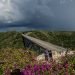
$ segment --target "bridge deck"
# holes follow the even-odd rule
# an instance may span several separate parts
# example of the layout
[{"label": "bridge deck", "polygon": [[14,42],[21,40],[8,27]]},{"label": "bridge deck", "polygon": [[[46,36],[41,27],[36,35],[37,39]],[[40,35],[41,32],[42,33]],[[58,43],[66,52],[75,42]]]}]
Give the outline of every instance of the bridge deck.
[{"label": "bridge deck", "polygon": [[52,44],[48,42],[43,41],[39,39],[37,39],[33,37],[26,35],[22,34],[23,37],[29,40],[34,43],[35,43],[43,48],[47,49],[48,50],[61,51],[66,51],[66,49],[62,47]]}]

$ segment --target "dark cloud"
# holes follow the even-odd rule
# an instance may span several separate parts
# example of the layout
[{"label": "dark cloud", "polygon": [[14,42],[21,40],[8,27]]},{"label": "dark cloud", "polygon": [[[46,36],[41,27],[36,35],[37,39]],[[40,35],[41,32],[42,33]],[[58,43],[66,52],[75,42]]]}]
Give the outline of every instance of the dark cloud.
[{"label": "dark cloud", "polygon": [[10,12],[6,11],[6,12],[4,11],[7,8],[4,8],[4,10],[2,8],[0,10],[3,10],[2,11],[2,12],[0,11],[0,14],[3,14],[2,15],[2,16],[0,15],[0,24],[1,22],[0,26],[1,28],[12,27],[25,27],[37,29],[41,29],[56,30],[71,30],[73,29],[74,31],[75,27],[75,0],[12,0],[14,1],[8,0],[11,1],[11,4],[9,4],[11,8],[9,8]]}]

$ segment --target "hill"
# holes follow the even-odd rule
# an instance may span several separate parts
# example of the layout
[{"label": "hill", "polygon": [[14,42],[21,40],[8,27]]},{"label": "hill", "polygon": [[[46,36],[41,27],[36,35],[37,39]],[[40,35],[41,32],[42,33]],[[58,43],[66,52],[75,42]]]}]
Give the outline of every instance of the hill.
[{"label": "hill", "polygon": [[[56,32],[42,31],[31,31],[30,34],[27,35],[29,35],[36,38],[49,42],[57,45],[62,46],[66,48],[68,48],[75,49],[75,32]],[[21,41],[23,41],[22,38],[21,34],[24,33],[28,33],[26,32],[17,32],[13,31],[15,32],[1,32],[0,35],[0,48],[24,48],[23,42]]]},{"label": "hill", "polygon": [[[16,64],[20,69],[25,67],[26,65],[30,64],[34,65],[33,64],[37,62],[33,59],[39,54],[36,52],[36,49],[35,51],[31,50],[25,50],[24,47],[22,38],[21,34],[24,33],[28,33],[28,35],[29,35],[36,38],[49,42],[54,44],[62,46],[66,48],[70,48],[74,50],[75,48],[75,38],[74,38],[75,36],[75,32],[56,32],[42,31],[37,31],[23,32],[17,32],[13,31],[15,32],[1,32],[0,35],[0,61],[4,61],[5,63],[1,65],[0,66],[0,73],[3,71],[7,72],[6,71],[7,67],[8,68],[12,70],[14,69],[15,65]],[[70,63],[74,64],[75,62],[75,56],[73,57],[74,56],[70,56],[69,59]],[[2,74],[0,74],[0,75],[4,75]]]},{"label": "hill", "polygon": [[23,44],[22,39],[21,32],[17,32],[13,31],[14,32],[0,32],[0,49],[5,48],[23,48]]},{"label": "hill", "polygon": [[57,45],[62,46],[66,48],[69,48],[73,50],[75,49],[75,32],[55,32],[41,31],[33,31],[30,35],[29,33],[30,36],[43,40]]},{"label": "hill", "polygon": [[[30,34],[27,35],[29,35],[36,38],[49,42],[57,45],[62,46],[66,48],[70,48],[74,50],[75,48],[75,32],[56,32],[42,31],[31,31]],[[26,32],[17,32],[13,31],[15,32],[1,32],[0,35],[0,49],[3,48],[24,48],[23,42],[21,34],[24,33],[28,33]]]}]

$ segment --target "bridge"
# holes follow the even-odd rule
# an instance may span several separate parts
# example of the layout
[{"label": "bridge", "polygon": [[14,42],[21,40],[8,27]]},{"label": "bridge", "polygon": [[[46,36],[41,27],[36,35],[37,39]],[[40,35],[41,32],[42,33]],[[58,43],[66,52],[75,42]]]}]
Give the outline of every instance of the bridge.
[{"label": "bridge", "polygon": [[29,48],[30,49],[34,48],[32,47],[36,48],[36,49],[39,53],[43,52],[41,53],[48,53],[49,52],[50,57],[53,57],[56,53],[56,52],[61,54],[62,52],[66,52],[66,49],[62,47],[58,46],[48,42],[38,39],[35,38],[24,34],[22,34],[24,46]]}]

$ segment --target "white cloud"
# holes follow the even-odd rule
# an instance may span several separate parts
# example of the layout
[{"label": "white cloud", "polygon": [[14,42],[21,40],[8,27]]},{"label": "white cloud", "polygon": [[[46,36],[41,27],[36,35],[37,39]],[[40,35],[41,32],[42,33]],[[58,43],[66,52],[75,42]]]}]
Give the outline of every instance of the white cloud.
[{"label": "white cloud", "polygon": [[[50,3],[51,1],[53,4],[54,5],[56,1],[56,0],[0,0],[0,21],[4,22],[11,23],[16,21],[25,20],[25,22],[29,21],[27,22],[31,21],[32,18],[33,20],[34,16],[39,16],[41,18],[43,15],[49,18],[50,17],[55,17],[55,15],[53,11],[55,8],[55,6],[51,6],[54,8],[51,8]],[[75,0],[57,0],[57,4],[58,3],[60,3],[62,6],[62,4],[66,4],[67,2],[71,2]]]},{"label": "white cloud", "polygon": [[22,17],[23,19],[23,17],[16,4],[14,8],[13,9],[14,3],[11,2],[11,0],[0,0],[0,21],[6,22],[9,23],[20,20]]},{"label": "white cloud", "polygon": [[[17,21],[24,20],[26,21],[24,22],[29,21],[33,18],[34,13],[35,14],[37,15],[37,12],[36,11],[40,12],[44,15],[49,16],[54,16],[54,15],[50,7],[47,6],[47,3],[53,1],[51,0],[46,0],[48,1],[44,0],[45,1],[39,0],[41,1],[37,0],[0,0],[0,21],[7,22],[7,23],[11,23]],[[41,5],[38,4],[40,1]],[[40,15],[41,17],[41,14]]]}]

